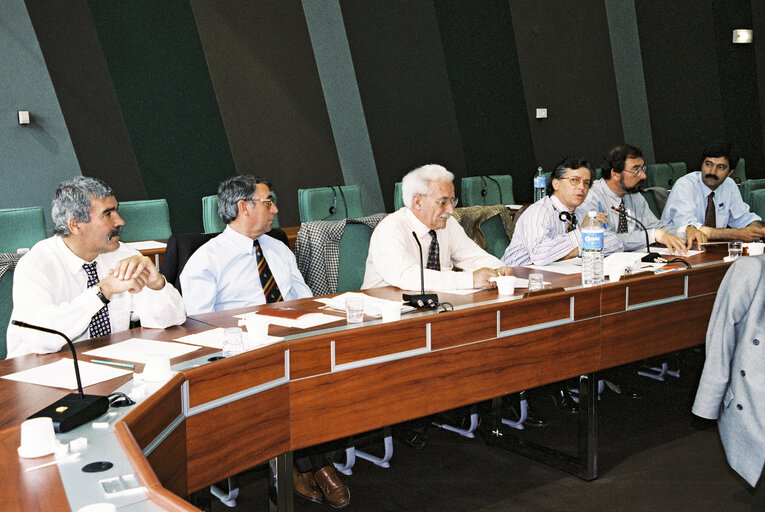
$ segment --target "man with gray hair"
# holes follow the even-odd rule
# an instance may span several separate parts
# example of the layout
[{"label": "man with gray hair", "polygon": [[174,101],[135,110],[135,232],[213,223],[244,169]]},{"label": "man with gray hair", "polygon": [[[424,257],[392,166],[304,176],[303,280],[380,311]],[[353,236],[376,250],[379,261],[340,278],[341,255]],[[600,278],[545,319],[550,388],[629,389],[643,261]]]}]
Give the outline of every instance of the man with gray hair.
[{"label": "man with gray hair", "polygon": [[[495,275],[512,275],[512,269],[503,265],[501,261],[482,249],[466,235],[462,227],[452,216],[457,203],[454,190],[453,174],[440,165],[429,164],[410,171],[402,180],[402,193],[405,206],[388,216],[379,223],[371,238],[362,289],[392,285],[405,290],[419,290],[421,286],[420,271],[420,255],[426,263],[424,274],[424,288],[431,291],[494,287],[494,283],[488,280]],[[422,253],[414,237],[420,241]],[[453,271],[455,267],[461,268],[462,272]]]},{"label": "man with gray hair", "polygon": [[[37,243],[19,261],[14,274],[12,320],[18,320],[60,331],[75,342],[129,329],[132,316],[140,319],[142,327],[163,328],[183,323],[186,317],[182,298],[175,288],[168,283],[149,258],[119,242],[119,238],[124,221],[118,213],[118,204],[110,187],[100,180],[88,177],[76,177],[59,184],[52,203],[53,236]],[[9,325],[7,333],[8,358],[30,353],[48,353],[58,351],[66,342],[59,336]]]}]

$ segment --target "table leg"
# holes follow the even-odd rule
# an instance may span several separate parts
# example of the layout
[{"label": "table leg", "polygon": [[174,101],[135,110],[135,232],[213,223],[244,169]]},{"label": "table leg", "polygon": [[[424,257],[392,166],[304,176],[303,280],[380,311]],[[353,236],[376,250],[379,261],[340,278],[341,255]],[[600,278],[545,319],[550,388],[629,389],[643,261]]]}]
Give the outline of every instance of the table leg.
[{"label": "table leg", "polygon": [[268,464],[269,470],[269,512],[293,512],[294,508],[294,491],[292,475],[293,457],[293,452],[287,452],[271,459]]}]

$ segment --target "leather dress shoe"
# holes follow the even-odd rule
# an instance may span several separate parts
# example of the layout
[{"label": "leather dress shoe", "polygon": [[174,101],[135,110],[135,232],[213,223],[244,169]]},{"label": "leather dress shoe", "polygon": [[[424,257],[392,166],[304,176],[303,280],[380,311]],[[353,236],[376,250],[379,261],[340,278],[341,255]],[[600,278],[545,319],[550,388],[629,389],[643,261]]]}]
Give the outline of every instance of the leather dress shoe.
[{"label": "leather dress shoe", "polygon": [[578,405],[573,399],[571,395],[567,389],[562,387],[557,390],[557,392],[553,395],[556,405],[560,411],[566,414],[576,414],[579,412]]},{"label": "leather dress shoe", "polygon": [[350,492],[348,487],[340,478],[331,462],[330,464],[316,471],[313,476],[326,502],[336,509],[341,509],[348,505],[350,500]]},{"label": "leather dress shoe", "polygon": [[423,431],[421,431],[416,429],[406,432],[404,439],[405,443],[412,448],[417,450],[421,450],[426,447],[429,436],[427,428]]},{"label": "leather dress shoe", "polygon": [[310,471],[302,473],[295,467],[293,465],[293,480],[294,490],[297,495],[307,500],[317,503],[323,503],[323,495],[316,482],[313,475]]}]

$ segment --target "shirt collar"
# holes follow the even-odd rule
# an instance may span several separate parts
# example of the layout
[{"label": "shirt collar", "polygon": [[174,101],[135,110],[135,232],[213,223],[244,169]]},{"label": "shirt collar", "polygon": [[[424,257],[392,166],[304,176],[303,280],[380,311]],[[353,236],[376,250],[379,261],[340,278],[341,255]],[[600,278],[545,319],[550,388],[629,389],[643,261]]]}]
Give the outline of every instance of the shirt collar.
[{"label": "shirt collar", "polygon": [[411,222],[412,228],[419,238],[423,237],[424,235],[428,233],[431,229],[420,221],[408,207],[405,212]]},{"label": "shirt collar", "polygon": [[560,212],[566,211],[570,212],[573,212],[573,210],[569,210],[561,201],[558,197],[553,194],[554,195],[548,196],[553,205],[559,213]]},{"label": "shirt collar", "polygon": [[[714,192],[716,192],[711,189],[704,183],[702,178],[701,171],[697,171],[697,181],[703,194],[704,198],[708,197],[710,193]],[[715,195],[715,199],[717,197],[716,193]],[[719,191],[719,186],[718,189]]]},{"label": "shirt collar", "polygon": [[[63,237],[56,235],[55,238],[56,248],[65,267],[72,275],[76,275],[79,272],[84,272],[83,265],[90,262],[84,260],[75,254],[64,242]],[[94,261],[98,261],[98,257],[94,260]]]},{"label": "shirt collar", "polygon": [[229,226],[227,225],[224,231],[224,235],[234,244],[237,250],[243,253],[247,253],[252,254],[254,250],[253,245],[254,240],[238,232]]}]

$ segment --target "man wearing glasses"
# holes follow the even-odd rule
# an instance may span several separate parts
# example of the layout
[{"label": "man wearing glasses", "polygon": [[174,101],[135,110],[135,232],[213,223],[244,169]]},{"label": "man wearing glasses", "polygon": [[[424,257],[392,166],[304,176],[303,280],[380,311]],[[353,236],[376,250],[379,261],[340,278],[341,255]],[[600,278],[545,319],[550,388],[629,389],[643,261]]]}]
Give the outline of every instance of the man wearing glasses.
[{"label": "man wearing glasses", "polygon": [[[581,157],[568,157],[561,161],[553,171],[550,188],[551,193],[530,206],[516,221],[516,227],[513,237],[502,258],[503,262],[509,266],[517,266],[530,264],[542,265],[579,256],[582,245],[581,223],[584,218],[582,212],[575,213],[575,209],[584,201],[592,184],[591,175],[591,167],[587,160]],[[604,238],[604,255],[622,250],[622,244],[614,233],[606,232]],[[599,213],[599,220],[604,223],[607,221],[605,213]]]},{"label": "man wearing glasses", "polygon": [[[630,220],[625,214],[635,217],[640,220],[647,229],[650,243],[658,242],[666,246],[673,253],[686,254],[694,241],[705,242],[707,238],[693,226],[673,227],[657,218],[650,209],[646,201],[639,192],[641,183],[647,178],[645,163],[639,148],[623,143],[610,149],[604,158],[602,166],[602,178],[594,182],[586,199],[577,209],[577,213],[583,216],[590,211],[605,211],[608,216],[608,231],[615,232],[626,251],[645,250],[645,235],[640,227],[630,229]],[[617,208],[618,213],[611,208]]]},{"label": "man wearing glasses", "polygon": [[[482,249],[466,235],[462,227],[452,216],[457,203],[453,182],[453,174],[440,165],[429,164],[410,171],[402,180],[402,193],[405,206],[389,215],[378,224],[371,238],[362,289],[386,286],[394,286],[407,290],[419,290],[421,286],[420,269],[420,256],[425,263],[424,284],[427,291],[443,291],[455,289],[488,288],[494,287],[494,283],[489,280],[492,276],[513,274],[511,268],[503,266],[502,262]],[[461,272],[454,271],[455,267],[461,268]]]}]

